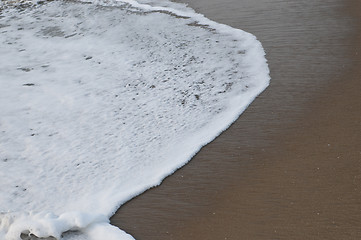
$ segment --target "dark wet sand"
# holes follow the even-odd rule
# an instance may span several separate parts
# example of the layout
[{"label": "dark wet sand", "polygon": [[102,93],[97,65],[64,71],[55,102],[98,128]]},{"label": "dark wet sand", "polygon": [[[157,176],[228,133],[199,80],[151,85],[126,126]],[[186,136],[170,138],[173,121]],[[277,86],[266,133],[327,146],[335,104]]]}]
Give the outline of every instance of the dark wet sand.
[{"label": "dark wet sand", "polygon": [[263,45],[267,54],[272,77],[271,86],[261,94],[233,125],[213,142],[202,149],[190,163],[165,180],[161,186],[150,190],[121,207],[111,222],[132,234],[137,240],[190,239],[330,239],[361,239],[361,4],[360,0],[185,0],[193,8],[213,20],[246,30],[256,35]]}]

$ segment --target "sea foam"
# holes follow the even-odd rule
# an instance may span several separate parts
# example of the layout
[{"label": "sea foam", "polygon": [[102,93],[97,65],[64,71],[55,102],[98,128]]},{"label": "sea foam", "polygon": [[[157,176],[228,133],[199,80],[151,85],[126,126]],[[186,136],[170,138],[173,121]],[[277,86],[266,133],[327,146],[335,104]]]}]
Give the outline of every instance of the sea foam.
[{"label": "sea foam", "polygon": [[71,1],[56,1],[43,4],[28,4],[26,8],[16,6],[3,9],[0,18],[0,239],[12,240],[19,239],[21,234],[43,237],[53,236],[58,239],[133,239],[130,235],[109,224],[109,218],[124,203],[144,191],[161,183],[163,179],[185,164],[205,145],[226,129],[269,84],[269,72],[262,46],[253,35],[212,21],[182,5],[168,2],[123,0],[125,1],[95,1],[91,3]]}]

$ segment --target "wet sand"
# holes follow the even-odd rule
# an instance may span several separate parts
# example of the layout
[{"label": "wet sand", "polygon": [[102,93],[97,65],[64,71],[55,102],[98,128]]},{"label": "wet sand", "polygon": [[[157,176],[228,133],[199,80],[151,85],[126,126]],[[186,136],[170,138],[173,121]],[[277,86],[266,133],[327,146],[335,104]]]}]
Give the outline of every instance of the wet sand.
[{"label": "wet sand", "polygon": [[234,124],[214,141],[202,149],[187,165],[165,180],[161,185],[146,192],[121,207],[111,221],[134,236],[137,240],[192,239],[361,239],[361,4],[360,0],[318,0],[310,1],[288,0],[186,0],[192,8],[211,19],[255,34],[262,43],[267,54],[272,78],[270,87],[258,97]]}]

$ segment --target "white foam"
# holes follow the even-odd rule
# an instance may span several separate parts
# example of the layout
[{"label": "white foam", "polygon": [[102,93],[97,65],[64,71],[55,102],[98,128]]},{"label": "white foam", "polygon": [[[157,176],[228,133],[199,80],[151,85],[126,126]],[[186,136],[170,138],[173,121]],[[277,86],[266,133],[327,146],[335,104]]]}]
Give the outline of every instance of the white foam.
[{"label": "white foam", "polygon": [[155,1],[140,3],[128,0],[121,2],[111,1],[86,4],[75,2],[53,2],[19,11],[10,8],[3,11],[0,28],[0,202],[0,239],[19,239],[21,233],[32,234],[41,237],[52,236],[65,239],[133,239],[129,235],[109,224],[108,219],[120,205],[149,188],[158,185],[164,178],[189,161],[196,152],[228,127],[269,83],[268,69],[262,46],[253,35],[213,22],[181,5],[177,6],[162,1],[159,8]]}]

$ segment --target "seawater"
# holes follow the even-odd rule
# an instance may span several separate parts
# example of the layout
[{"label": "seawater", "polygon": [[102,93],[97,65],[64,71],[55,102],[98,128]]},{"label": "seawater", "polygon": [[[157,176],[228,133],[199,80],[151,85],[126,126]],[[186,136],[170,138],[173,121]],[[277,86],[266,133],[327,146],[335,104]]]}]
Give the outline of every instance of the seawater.
[{"label": "seawater", "polygon": [[253,35],[209,20],[185,6],[163,1],[118,1],[72,2],[55,1],[42,4],[13,5],[2,9],[0,23],[0,113],[0,239],[20,239],[20,234],[67,239],[133,239],[130,235],[109,224],[109,218],[122,204],[151,187],[158,185],[163,179],[188,162],[200,149],[227,128],[269,84],[269,72],[262,46]]}]

